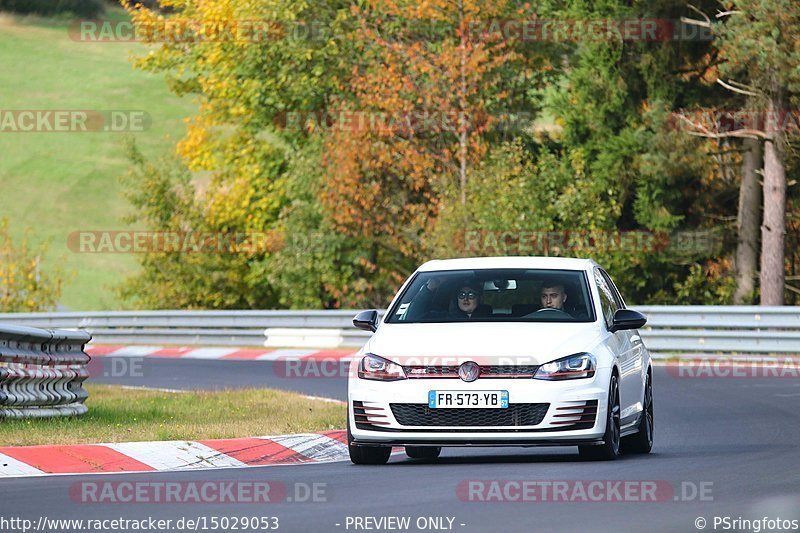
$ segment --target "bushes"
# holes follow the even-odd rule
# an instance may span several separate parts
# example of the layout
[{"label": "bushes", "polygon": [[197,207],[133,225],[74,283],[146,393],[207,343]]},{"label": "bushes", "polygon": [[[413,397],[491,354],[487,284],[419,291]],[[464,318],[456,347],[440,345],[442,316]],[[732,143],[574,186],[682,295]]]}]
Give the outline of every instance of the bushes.
[{"label": "bushes", "polygon": [[0,11],[6,11],[24,14],[34,14],[44,16],[69,15],[84,18],[97,18],[103,13],[104,9],[103,4],[98,0],[0,0]]},{"label": "bushes", "polygon": [[49,267],[45,272],[41,267],[40,257],[46,255],[47,247],[43,245],[38,247],[30,246],[26,234],[17,243],[13,242],[8,219],[3,216],[0,220],[0,312],[26,312],[45,311],[53,309],[60,297],[65,278],[59,267]]}]

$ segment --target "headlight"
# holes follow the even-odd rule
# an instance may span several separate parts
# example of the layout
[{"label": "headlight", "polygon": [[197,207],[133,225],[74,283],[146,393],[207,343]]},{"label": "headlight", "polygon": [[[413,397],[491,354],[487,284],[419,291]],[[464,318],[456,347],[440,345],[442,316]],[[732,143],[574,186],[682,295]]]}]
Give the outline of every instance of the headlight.
[{"label": "headlight", "polygon": [[393,381],[406,379],[406,375],[403,367],[395,363],[373,354],[367,354],[361,361],[359,365],[358,372],[359,378],[363,379],[383,381]]},{"label": "headlight", "polygon": [[551,380],[565,380],[572,379],[589,378],[594,376],[596,369],[596,359],[591,353],[578,353],[544,364],[539,368],[534,376],[534,379]]}]

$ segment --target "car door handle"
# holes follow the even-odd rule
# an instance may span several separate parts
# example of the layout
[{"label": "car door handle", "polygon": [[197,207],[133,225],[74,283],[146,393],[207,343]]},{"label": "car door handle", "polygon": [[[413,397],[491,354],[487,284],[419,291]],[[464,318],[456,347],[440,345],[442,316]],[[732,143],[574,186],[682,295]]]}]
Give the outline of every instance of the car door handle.
[{"label": "car door handle", "polygon": [[642,342],[641,337],[638,335],[633,335],[630,340],[634,344],[641,344]]}]

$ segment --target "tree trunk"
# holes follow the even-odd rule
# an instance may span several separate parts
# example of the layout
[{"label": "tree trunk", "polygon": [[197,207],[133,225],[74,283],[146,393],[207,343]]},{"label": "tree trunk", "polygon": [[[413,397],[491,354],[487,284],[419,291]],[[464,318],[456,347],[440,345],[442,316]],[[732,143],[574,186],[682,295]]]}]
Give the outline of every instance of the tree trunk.
[{"label": "tree trunk", "polygon": [[466,49],[467,33],[465,23],[463,0],[458,0],[458,7],[459,27],[461,32],[460,45],[460,83],[459,106],[459,179],[461,202],[462,206],[466,206],[467,168],[467,135],[466,110],[467,106],[466,95],[466,70],[467,54]]},{"label": "tree trunk", "polygon": [[754,139],[744,139],[744,148],[737,220],[737,245],[735,261],[736,271],[736,290],[734,296],[734,305],[751,304],[755,288],[755,279],[757,271],[760,212],[759,212],[761,196],[758,171],[762,168],[762,152],[761,141]]},{"label": "tree trunk", "polygon": [[785,147],[784,132],[782,128],[783,116],[787,111],[784,90],[777,90],[770,98],[766,123],[766,132],[771,138],[764,143],[764,216],[762,228],[762,243],[760,280],[761,294],[760,302],[762,306],[779,306],[784,304],[784,258],[786,195],[785,156]]}]

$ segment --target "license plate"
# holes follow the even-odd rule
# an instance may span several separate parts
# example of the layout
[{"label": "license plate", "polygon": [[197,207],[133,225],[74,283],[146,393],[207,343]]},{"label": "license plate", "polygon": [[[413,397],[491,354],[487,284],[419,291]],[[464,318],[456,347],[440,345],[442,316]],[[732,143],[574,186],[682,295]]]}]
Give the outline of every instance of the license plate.
[{"label": "license plate", "polygon": [[451,390],[443,391],[430,390],[428,394],[428,407],[432,409],[437,408],[508,408],[509,404],[509,396],[508,391],[455,391]]}]

